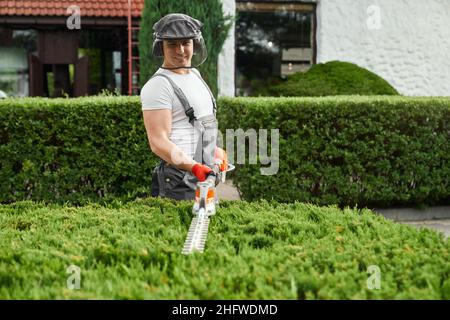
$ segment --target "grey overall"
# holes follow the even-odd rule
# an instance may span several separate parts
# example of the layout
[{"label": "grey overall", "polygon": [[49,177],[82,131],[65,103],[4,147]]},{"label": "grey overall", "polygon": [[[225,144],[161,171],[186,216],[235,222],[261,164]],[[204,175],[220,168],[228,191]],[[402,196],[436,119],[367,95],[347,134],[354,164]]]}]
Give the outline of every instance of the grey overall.
[{"label": "grey overall", "polygon": [[[181,89],[173,81],[170,77],[164,74],[157,74],[152,77],[161,76],[167,79],[171,84],[185,111],[185,113],[193,127],[193,130],[197,130],[199,134],[199,139],[195,153],[194,160],[199,163],[207,165],[212,168],[214,161],[214,154],[217,138],[218,123],[216,117],[216,102],[211,91],[202,78],[193,72],[200,78],[209,91],[213,105],[213,115],[207,116],[197,119],[194,113],[194,109],[190,106],[189,102]],[[195,197],[196,184],[199,180],[190,172],[181,170],[161,159],[160,163],[154,168],[152,179],[152,197],[158,197],[156,196],[171,198],[177,200],[193,200]]]}]

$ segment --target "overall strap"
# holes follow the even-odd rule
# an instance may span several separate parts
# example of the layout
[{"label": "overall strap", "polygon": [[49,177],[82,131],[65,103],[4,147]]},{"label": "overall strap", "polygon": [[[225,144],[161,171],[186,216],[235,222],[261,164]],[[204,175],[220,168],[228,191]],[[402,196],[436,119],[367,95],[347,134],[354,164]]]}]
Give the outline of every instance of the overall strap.
[{"label": "overall strap", "polygon": [[164,165],[164,161],[162,160],[160,160],[160,162],[156,168],[158,182],[159,192],[159,196],[161,197],[165,197],[166,195],[165,188],[164,173],[163,175]]},{"label": "overall strap", "polygon": [[204,80],[196,71],[192,71],[204,84],[207,89],[208,90],[211,97],[212,102],[213,106],[213,111],[215,117],[216,115],[217,110],[216,101],[212,92],[209,87]]},{"label": "overall strap", "polygon": [[194,109],[191,107],[187,98],[181,89],[175,83],[170,77],[164,74],[155,74],[152,78],[156,77],[157,76],[161,76],[167,79],[172,86],[176,95],[180,101],[185,111],[186,116],[189,118],[189,122],[193,125],[194,119],[195,121]]},{"label": "overall strap", "polygon": [[[179,86],[177,86],[173,80],[168,76],[164,74],[158,73],[153,76],[152,78],[157,76],[161,76],[167,79],[172,86],[176,95],[179,99],[185,111],[186,116],[189,118],[189,122],[196,128],[196,124],[200,126],[200,134],[203,134],[205,129],[201,121],[197,121],[194,113],[194,109],[191,107],[187,98]],[[200,163],[203,163],[203,145],[197,142],[197,145],[194,156],[194,160]],[[192,72],[202,81],[209,92],[212,100],[213,106],[214,120],[216,116],[216,105],[214,97],[211,91],[205,81],[194,71]],[[200,140],[203,141],[203,139]]]}]

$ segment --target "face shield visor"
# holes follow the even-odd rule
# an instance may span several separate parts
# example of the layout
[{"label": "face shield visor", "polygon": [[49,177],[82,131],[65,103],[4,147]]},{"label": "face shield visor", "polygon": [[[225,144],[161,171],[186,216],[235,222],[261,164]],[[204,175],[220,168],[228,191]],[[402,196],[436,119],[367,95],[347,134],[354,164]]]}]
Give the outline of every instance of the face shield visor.
[{"label": "face shield visor", "polygon": [[200,31],[202,24],[201,22],[186,15],[182,14],[169,14],[161,19],[153,26],[154,32],[153,55],[157,62],[161,64],[161,68],[172,70],[184,68],[196,68],[202,64],[207,59],[207,52],[204,40]]},{"label": "face shield visor", "polygon": [[201,36],[193,39],[172,39],[156,40],[153,45],[159,48],[153,51],[159,51],[159,55],[153,54],[158,63],[162,65],[161,68],[166,69],[196,68],[205,62],[207,56],[207,52],[204,40]]}]

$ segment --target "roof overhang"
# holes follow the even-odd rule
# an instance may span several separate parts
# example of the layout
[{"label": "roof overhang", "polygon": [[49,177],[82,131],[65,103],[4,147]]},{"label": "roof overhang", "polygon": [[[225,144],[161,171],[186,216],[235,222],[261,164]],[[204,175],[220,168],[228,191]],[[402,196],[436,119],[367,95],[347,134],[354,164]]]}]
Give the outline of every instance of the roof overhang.
[{"label": "roof overhang", "polygon": [[[0,25],[8,25],[24,27],[32,27],[36,28],[43,27],[66,27],[67,16],[61,17],[37,16],[4,16],[0,16]],[[86,27],[92,28],[93,27],[127,27],[127,18],[101,17],[81,17],[81,28]],[[139,21],[134,18],[133,23],[134,26],[138,26]]]}]

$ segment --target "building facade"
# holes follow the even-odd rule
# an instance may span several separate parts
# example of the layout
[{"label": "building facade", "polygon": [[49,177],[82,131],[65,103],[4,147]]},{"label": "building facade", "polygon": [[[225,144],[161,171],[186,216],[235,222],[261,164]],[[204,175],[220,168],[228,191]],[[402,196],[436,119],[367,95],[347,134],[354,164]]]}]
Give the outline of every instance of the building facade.
[{"label": "building facade", "polygon": [[[307,69],[312,63],[323,63],[334,60],[352,62],[373,72],[384,78],[403,95],[422,96],[450,96],[450,0],[360,0],[260,1],[222,0],[226,12],[236,13],[236,23],[220,57],[219,70],[220,95],[246,94],[246,90],[268,76],[282,76],[294,71]],[[266,60],[255,54],[256,59],[248,60],[245,54],[245,48],[250,42],[257,47],[253,52],[266,52]],[[267,69],[269,63],[272,68],[272,74],[254,73],[255,69]],[[278,32],[272,33],[267,31],[267,24]],[[293,21],[297,21],[297,26],[291,26]],[[307,41],[309,30],[311,42]]]},{"label": "building facade", "polygon": [[[57,0],[42,1],[38,0],[0,0],[0,89],[10,96],[43,96],[52,97],[93,95],[106,89],[127,94],[129,85],[128,40],[128,24],[137,27],[143,6],[143,0],[133,0],[130,8],[127,0],[79,0],[72,2]],[[137,33],[133,33],[135,42]]]},{"label": "building facade", "polygon": [[[450,96],[450,0],[315,0],[305,1],[261,0],[255,1],[233,0],[222,0],[224,13],[234,16],[235,21],[219,57],[218,66],[219,95],[224,96],[252,95],[258,88],[296,72],[306,71],[314,64],[336,60],[352,62],[373,72],[384,78],[402,94],[418,96]],[[130,73],[128,60],[130,41],[127,31],[128,0],[79,0],[75,3],[82,10],[83,24],[81,30],[68,30],[66,26],[69,2],[56,0],[0,0],[0,90],[16,96],[40,95],[49,96],[97,94],[101,89],[117,90],[124,94],[129,93]],[[144,0],[132,0],[132,25],[138,26]],[[138,83],[137,73],[132,75],[134,84]],[[136,47],[131,55],[137,55]]]}]

